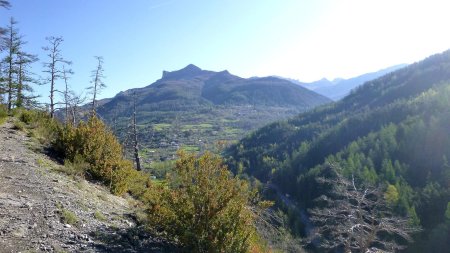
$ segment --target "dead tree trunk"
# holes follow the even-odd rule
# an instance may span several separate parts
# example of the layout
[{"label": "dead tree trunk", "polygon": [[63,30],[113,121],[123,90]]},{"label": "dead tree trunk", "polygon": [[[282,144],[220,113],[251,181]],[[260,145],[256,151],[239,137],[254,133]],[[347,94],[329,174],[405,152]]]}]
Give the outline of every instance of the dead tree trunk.
[{"label": "dead tree trunk", "polygon": [[133,103],[133,124],[132,122],[133,132],[134,155],[136,166],[136,168],[139,172],[141,169],[141,164],[140,160],[139,151],[138,135],[137,131],[136,112],[136,94],[134,94]]},{"label": "dead tree trunk", "polygon": [[50,96],[49,94],[50,102],[50,117],[54,119],[55,107],[54,94],[56,90],[55,87],[56,81],[62,77],[62,70],[59,69],[58,64],[66,64],[70,65],[72,63],[64,59],[61,55],[60,45],[63,41],[63,37],[47,37],[46,39],[50,45],[42,48],[49,53],[47,55],[49,58],[49,62],[44,62],[44,72],[49,74],[48,82],[50,83]]}]

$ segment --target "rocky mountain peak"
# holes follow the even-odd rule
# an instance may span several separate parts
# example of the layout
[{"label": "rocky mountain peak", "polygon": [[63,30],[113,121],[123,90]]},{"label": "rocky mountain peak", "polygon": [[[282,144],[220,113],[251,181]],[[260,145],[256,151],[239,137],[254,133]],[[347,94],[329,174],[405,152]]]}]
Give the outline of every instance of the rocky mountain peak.
[{"label": "rocky mountain peak", "polygon": [[180,78],[187,77],[187,78],[192,77],[197,75],[202,74],[203,70],[193,64],[190,64],[185,67],[179,70],[173,71],[163,71],[162,79]]}]

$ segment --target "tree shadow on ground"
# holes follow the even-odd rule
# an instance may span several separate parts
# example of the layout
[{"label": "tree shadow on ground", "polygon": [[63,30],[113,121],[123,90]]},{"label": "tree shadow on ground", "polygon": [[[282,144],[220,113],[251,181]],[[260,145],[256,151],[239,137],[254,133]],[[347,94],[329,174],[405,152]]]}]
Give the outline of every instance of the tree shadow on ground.
[{"label": "tree shadow on ground", "polygon": [[118,229],[109,227],[90,234],[90,236],[94,241],[92,244],[97,252],[107,253],[108,252],[132,253],[155,252],[159,253],[180,252],[182,251],[173,244],[159,237],[150,234],[142,227],[134,227],[127,229]]}]

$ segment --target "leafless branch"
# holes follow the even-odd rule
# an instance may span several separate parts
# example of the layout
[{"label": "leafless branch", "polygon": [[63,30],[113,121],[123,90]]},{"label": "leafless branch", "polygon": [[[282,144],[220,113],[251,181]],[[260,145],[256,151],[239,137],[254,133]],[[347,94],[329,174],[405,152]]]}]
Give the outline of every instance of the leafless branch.
[{"label": "leafless branch", "polygon": [[385,200],[383,196],[383,188],[359,187],[353,176],[350,181],[339,173],[340,169],[330,164],[328,169],[333,176],[325,178],[323,177],[316,179],[319,183],[327,185],[331,187],[330,194],[319,197],[316,201],[318,207],[310,210],[311,220],[316,224],[317,228],[314,234],[309,238],[309,242],[316,240],[320,240],[320,246],[329,249],[341,249],[345,252],[382,252],[383,250],[391,252],[404,248],[404,242],[408,242],[412,241],[411,234],[420,230],[416,227],[411,226],[407,218],[399,217],[395,217]]}]

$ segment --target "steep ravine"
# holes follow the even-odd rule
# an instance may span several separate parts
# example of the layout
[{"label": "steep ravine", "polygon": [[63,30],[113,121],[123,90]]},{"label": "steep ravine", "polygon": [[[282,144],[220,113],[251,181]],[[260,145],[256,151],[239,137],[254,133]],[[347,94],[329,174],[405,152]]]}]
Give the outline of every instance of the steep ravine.
[{"label": "steep ravine", "polygon": [[[64,168],[39,151],[41,147],[23,132],[14,129],[11,118],[7,123],[0,125],[0,252],[152,252],[172,252],[167,243],[146,233],[136,226],[134,211],[132,207],[133,200],[111,195],[104,187],[60,173]],[[75,219],[68,223],[63,221],[65,216],[70,216]]]}]

